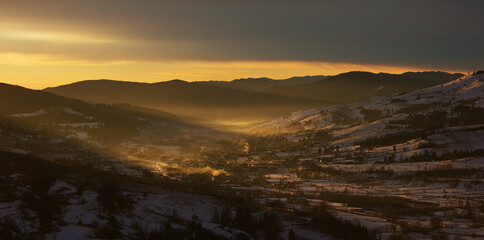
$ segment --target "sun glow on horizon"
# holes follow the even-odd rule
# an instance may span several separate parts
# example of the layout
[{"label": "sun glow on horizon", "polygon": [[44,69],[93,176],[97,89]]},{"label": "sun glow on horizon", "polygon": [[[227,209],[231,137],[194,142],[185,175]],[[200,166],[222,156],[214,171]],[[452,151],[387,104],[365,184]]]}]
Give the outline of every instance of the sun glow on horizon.
[{"label": "sun glow on horizon", "polygon": [[424,71],[429,69],[405,67],[343,63],[317,62],[277,61],[156,61],[93,61],[70,59],[62,56],[35,54],[0,53],[0,82],[19,85],[29,88],[40,89],[61,85],[83,80],[94,79],[110,79],[153,83],[177,79],[188,81],[206,81],[211,80],[228,81],[239,78],[260,77],[266,77],[276,79],[283,79],[296,76],[319,75],[334,75],[345,72],[352,71],[386,72],[391,73],[401,73],[409,71]]}]

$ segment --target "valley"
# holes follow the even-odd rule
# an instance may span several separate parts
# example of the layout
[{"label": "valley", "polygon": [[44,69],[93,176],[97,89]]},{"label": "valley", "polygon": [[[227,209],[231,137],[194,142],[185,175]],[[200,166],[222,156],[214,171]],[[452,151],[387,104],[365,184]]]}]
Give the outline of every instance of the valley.
[{"label": "valley", "polygon": [[[37,91],[9,85],[1,85],[0,144],[2,167],[0,179],[0,236],[16,239],[45,236],[53,240],[57,236],[75,235],[80,238],[169,239],[252,239],[290,239],[291,234],[300,239],[482,239],[484,231],[484,75],[476,74],[450,79],[445,78],[436,84],[425,86],[417,85],[405,92],[400,89],[358,98],[334,105],[296,111],[262,122],[228,127],[207,123],[191,116],[175,114],[133,103],[93,101],[74,96],[60,96],[52,94],[53,90]],[[56,203],[42,211],[46,203]]]}]

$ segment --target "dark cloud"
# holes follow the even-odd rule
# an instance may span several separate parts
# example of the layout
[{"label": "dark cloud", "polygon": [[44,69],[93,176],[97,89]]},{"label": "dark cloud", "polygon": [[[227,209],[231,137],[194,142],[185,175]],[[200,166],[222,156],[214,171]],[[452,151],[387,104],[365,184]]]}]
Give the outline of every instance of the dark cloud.
[{"label": "dark cloud", "polygon": [[[24,50],[54,52],[75,57],[111,60],[115,59],[130,60],[278,60],[325,61],[431,67],[438,68],[464,69],[484,63],[484,51],[482,41],[484,34],[482,15],[484,4],[483,0],[438,1],[434,0],[420,1],[239,1],[232,0],[218,1],[137,1],[118,0],[50,1],[0,1],[0,21],[17,22],[43,30],[70,31],[117,39],[116,44],[81,44],[80,48],[72,50],[70,45],[57,47],[46,42],[44,47],[17,48]],[[0,49],[4,51],[6,45]]]}]

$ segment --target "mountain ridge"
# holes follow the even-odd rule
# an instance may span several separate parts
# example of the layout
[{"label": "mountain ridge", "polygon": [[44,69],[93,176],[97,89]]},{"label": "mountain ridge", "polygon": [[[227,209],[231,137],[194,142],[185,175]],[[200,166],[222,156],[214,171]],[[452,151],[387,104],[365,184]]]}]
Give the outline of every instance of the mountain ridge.
[{"label": "mountain ridge", "polygon": [[175,80],[153,83],[122,82],[105,80],[90,80],[43,89],[48,92],[93,103],[124,103],[163,110],[177,114],[214,120],[221,119],[229,120],[250,119],[266,120],[284,115],[296,110],[354,102],[369,97],[399,93],[450,81],[462,75],[442,72],[410,72],[402,74],[396,74],[361,72],[355,71],[328,77],[321,75],[289,78],[284,80],[276,80],[268,78],[254,78],[236,79],[229,82],[212,81],[198,82],[188,82],[181,80]]}]

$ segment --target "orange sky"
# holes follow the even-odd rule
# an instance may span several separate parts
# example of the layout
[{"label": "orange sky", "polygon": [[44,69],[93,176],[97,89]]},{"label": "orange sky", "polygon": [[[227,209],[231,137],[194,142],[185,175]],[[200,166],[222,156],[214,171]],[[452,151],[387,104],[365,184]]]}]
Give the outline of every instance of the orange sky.
[{"label": "orange sky", "polygon": [[[426,20],[428,24],[441,20],[440,14],[445,14],[447,10],[429,18],[427,13],[416,16],[420,23],[408,22],[407,11],[400,13],[399,7],[387,6],[398,18],[389,18],[385,12],[373,12],[372,8],[363,13],[357,5],[350,4],[355,14],[363,14],[359,17],[341,16],[332,12],[349,9],[344,6],[300,4],[276,5],[269,3],[227,3],[214,1],[210,7],[196,2],[184,3],[156,1],[139,3],[134,1],[93,1],[51,0],[43,2],[22,0],[14,1],[0,1],[0,81],[38,89],[90,79],[112,79],[130,81],[155,82],[179,79],[190,81],[213,80],[228,80],[251,77],[266,77],[278,79],[309,75],[332,75],[349,71],[362,71],[400,73],[410,71],[439,70],[453,72],[464,72],[463,66],[474,67],[477,58],[473,52],[479,52],[474,45],[482,43],[470,42],[450,51],[449,46],[455,46],[454,35],[448,35],[447,27],[461,29],[462,24],[448,23],[454,25],[418,29]],[[371,17],[378,13],[394,22],[390,23]],[[394,30],[396,24],[404,24],[406,33]],[[410,36],[427,34],[431,35],[416,38]],[[427,39],[439,39],[438,45]],[[463,19],[471,24],[472,19]],[[466,46],[471,50],[459,49]],[[290,9],[293,15],[286,15]],[[328,11],[325,15],[320,11]],[[342,20],[334,23],[334,19]]]},{"label": "orange sky", "polygon": [[401,73],[407,71],[421,71],[429,69],[422,69],[406,67],[338,63],[316,62],[274,61],[125,61],[101,62],[58,58],[47,55],[16,54],[10,53],[4,54],[0,53],[0,81],[35,89],[40,89],[90,79],[110,79],[130,81],[155,82],[177,79],[182,79],[188,81],[219,80],[232,80],[237,78],[256,77],[268,77],[276,79],[288,78],[294,76],[317,75],[333,75],[344,72],[356,70],[378,72]]},{"label": "orange sky", "polygon": [[64,63],[55,61],[36,59],[32,60],[17,56],[11,61],[4,61],[0,55],[0,76],[1,82],[19,85],[30,88],[37,89],[65,84],[88,79],[110,79],[130,81],[157,82],[175,79],[180,79],[188,81],[221,80],[232,80],[237,78],[256,77],[268,77],[276,79],[288,78],[294,76],[317,75],[333,75],[344,72],[356,70],[378,72],[401,73],[407,71],[418,71],[423,69],[386,66],[365,65],[338,63],[312,62],[213,62],[191,61],[163,62],[114,62],[110,63],[68,62]]}]

